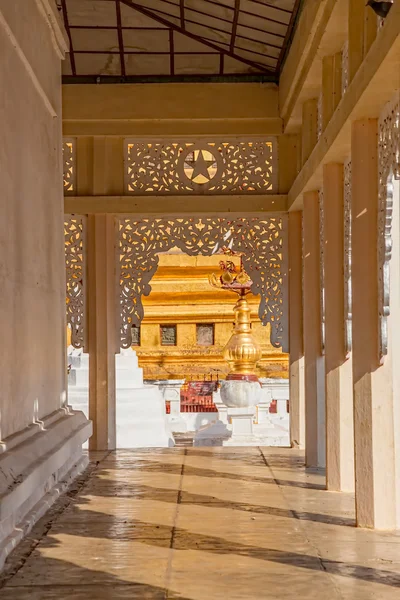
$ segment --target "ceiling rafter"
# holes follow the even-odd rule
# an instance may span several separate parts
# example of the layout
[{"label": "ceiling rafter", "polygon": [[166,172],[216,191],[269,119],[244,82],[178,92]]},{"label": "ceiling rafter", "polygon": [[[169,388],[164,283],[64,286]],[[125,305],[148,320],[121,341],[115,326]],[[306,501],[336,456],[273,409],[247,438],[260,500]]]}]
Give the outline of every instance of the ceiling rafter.
[{"label": "ceiling rafter", "polygon": [[238,21],[239,17],[240,4],[240,0],[235,0],[234,13],[233,21],[232,24],[232,28],[230,45],[230,49],[233,53],[235,46],[235,42],[237,30]]},{"label": "ceiling rafter", "polygon": [[[245,15],[254,17],[258,20],[262,20],[280,25],[286,27],[287,23],[283,21],[279,21],[279,20],[264,16],[244,9],[240,9],[240,12]],[[230,6],[220,3],[215,0],[203,0],[203,2],[229,10],[234,12],[234,6]],[[284,38],[284,35],[279,36]]]},{"label": "ceiling rafter", "polygon": [[[213,14],[207,13],[201,10],[189,7],[185,7],[185,12],[192,12],[219,21],[232,25],[232,21],[219,16]],[[240,23],[241,27],[262,33],[268,35],[278,37],[284,40],[285,36],[280,34],[256,27]],[[162,14],[167,15],[172,18],[177,19],[177,17],[165,12],[158,9],[150,9],[158,13]],[[176,7],[176,3],[170,0],[158,0],[159,2],[171,5]],[[264,44],[281,50],[282,45],[277,45],[267,42],[261,42]],[[194,21],[189,21],[185,16],[184,21],[198,24]],[[246,14],[240,8],[239,13]],[[209,28],[213,28],[212,26],[202,24]],[[211,3],[216,5],[219,3],[213,2]],[[219,29],[215,29],[219,31],[224,31]],[[182,22],[182,14],[181,16],[181,24]],[[232,10],[235,9],[231,6]],[[250,37],[245,39],[251,39]]]},{"label": "ceiling rafter", "polygon": [[279,57],[277,65],[277,71],[279,71],[289,46],[290,41],[292,38],[293,33],[298,13],[299,13],[302,0],[296,0],[293,9],[291,19],[290,19],[286,34],[281,51]]},{"label": "ceiling rafter", "polygon": [[69,41],[69,55],[72,74],[76,77],[76,69],[74,53],[72,38],[71,33],[69,26],[68,13],[67,11],[66,0],[61,0],[61,3],[64,21],[66,31]]},{"label": "ceiling rafter", "polygon": [[[207,25],[198,21],[186,18],[185,21],[186,23],[195,25],[213,31],[219,32],[229,36],[229,31],[213,26]],[[265,45],[266,46],[276,47],[272,45],[240,34],[236,34],[235,38],[241,39]],[[157,9],[152,9],[154,13],[159,14],[168,18],[177,19],[174,15]],[[278,60],[278,56],[272,56],[265,53],[260,53],[267,58],[270,58],[276,61]],[[215,41],[216,44],[222,44],[230,46],[230,44],[225,44],[221,41]],[[192,33],[185,28],[184,33]],[[201,39],[209,39],[211,38],[206,38],[201,35]],[[245,49],[246,51],[251,53],[253,51]],[[277,49],[281,50],[281,45]],[[240,48],[240,47],[236,45],[236,48]],[[230,49],[231,52],[234,51]]]},{"label": "ceiling rafter", "polygon": [[246,59],[228,50],[223,49],[215,43],[206,40],[200,36],[181,28],[181,26],[167,20],[143,6],[134,2],[130,2],[129,0],[120,0],[121,3],[134,10],[182,34],[196,41],[212,48],[248,66],[255,68],[265,74],[275,75],[275,71],[267,68],[268,67],[262,67],[257,63]]},{"label": "ceiling rafter", "polygon": [[121,68],[121,75],[124,77],[126,74],[125,64],[124,49],[122,26],[121,13],[120,0],[116,0],[116,10],[117,24],[118,36],[119,48]]},{"label": "ceiling rafter", "polygon": [[[106,77],[113,78],[121,77],[123,82],[143,78],[169,78],[179,80],[190,77],[197,63],[205,77],[234,78],[251,74],[250,67],[255,77],[277,81],[291,43],[302,0],[293,0],[283,3],[270,0],[251,0],[247,3],[234,0],[200,0],[187,4],[186,0],[96,0],[85,0],[82,6],[70,0],[58,0],[70,46],[70,67],[72,75],[64,75],[65,79],[74,82],[84,78]],[[216,62],[191,62],[190,55],[209,55],[216,56]],[[119,55],[119,59],[81,59],[80,55]],[[189,42],[179,38],[179,49],[176,33],[203,45],[194,52]],[[127,57],[133,54],[155,56],[147,61],[132,61]],[[131,16],[131,26],[127,12],[127,8],[151,20],[141,26],[143,18]],[[105,13],[96,9],[99,3],[111,4],[111,8]],[[158,55],[169,55],[169,67],[160,59],[156,59]],[[133,33],[129,39],[124,31],[138,31],[138,37]],[[91,6],[90,13],[82,12],[83,5]],[[232,58],[236,63],[227,65],[226,57]],[[151,76],[145,73],[156,70],[160,75]],[[114,34],[96,33],[103,30],[110,30]],[[187,56],[177,63],[177,55]],[[168,37],[155,32],[165,31]],[[148,36],[143,37],[141,32],[149,32]],[[200,73],[192,77],[202,77]],[[78,36],[76,30],[83,32]]]},{"label": "ceiling rafter", "polygon": [[293,13],[292,12],[291,10],[285,8],[270,4],[266,2],[262,2],[261,0],[249,0],[249,1],[259,5],[279,11],[289,14]]},{"label": "ceiling rafter", "polygon": [[175,69],[174,50],[174,30],[170,28],[169,33],[169,38],[170,58],[170,74],[172,77],[175,73]]}]

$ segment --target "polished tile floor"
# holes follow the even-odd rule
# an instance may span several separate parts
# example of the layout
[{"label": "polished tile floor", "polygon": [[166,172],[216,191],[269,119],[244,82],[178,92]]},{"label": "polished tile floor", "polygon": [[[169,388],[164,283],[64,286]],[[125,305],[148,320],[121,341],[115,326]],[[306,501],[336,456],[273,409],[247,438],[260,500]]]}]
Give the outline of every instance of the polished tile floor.
[{"label": "polished tile floor", "polygon": [[259,600],[263,599],[290,600],[400,600],[400,535],[354,529],[353,496],[323,491],[323,475],[304,471],[300,454],[288,449],[228,448],[184,448],[163,450],[125,451],[93,456],[91,466],[66,496],[62,497],[8,560],[1,583],[0,599],[9,600],[137,600]]}]

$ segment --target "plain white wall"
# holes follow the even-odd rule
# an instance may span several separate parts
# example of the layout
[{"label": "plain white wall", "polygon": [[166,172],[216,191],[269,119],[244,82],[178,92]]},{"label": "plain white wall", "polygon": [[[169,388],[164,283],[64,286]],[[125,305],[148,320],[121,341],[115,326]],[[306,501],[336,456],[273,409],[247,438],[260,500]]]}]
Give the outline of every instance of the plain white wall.
[{"label": "plain white wall", "polygon": [[63,202],[61,152],[61,62],[51,38],[52,31],[36,0],[0,0],[0,328],[0,438],[3,439],[28,425],[36,418],[40,418],[58,409],[65,400],[66,385],[65,352],[65,273],[63,230]]}]

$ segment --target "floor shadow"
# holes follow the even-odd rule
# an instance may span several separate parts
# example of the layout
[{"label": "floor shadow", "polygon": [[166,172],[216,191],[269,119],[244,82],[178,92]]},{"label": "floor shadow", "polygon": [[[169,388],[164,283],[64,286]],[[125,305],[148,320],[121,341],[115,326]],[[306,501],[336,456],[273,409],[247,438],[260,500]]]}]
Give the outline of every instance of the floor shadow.
[{"label": "floor shadow", "polygon": [[[357,565],[329,559],[322,559],[316,556],[260,547],[225,539],[220,537],[194,533],[184,529],[173,526],[151,524],[134,519],[121,521],[121,528],[116,527],[114,516],[109,516],[109,524],[103,521],[103,527],[90,525],[96,515],[102,520],[105,514],[88,511],[84,511],[83,518],[76,527],[76,534],[80,537],[91,537],[91,532],[95,533],[96,538],[100,537],[118,542],[137,541],[144,544],[167,549],[172,545],[173,550],[184,552],[188,550],[220,555],[228,555],[231,563],[235,563],[235,556],[273,562],[304,569],[320,571],[327,571],[334,575],[400,588],[400,573],[362,565]],[[42,548],[50,548],[61,544],[58,540],[52,537],[52,533],[58,533],[60,525],[55,524],[41,543]],[[69,525],[68,534],[74,535]],[[290,544],[290,535],[287,542]],[[109,575],[106,575],[106,584]]]},{"label": "floor shadow", "polygon": [[[112,574],[79,566],[68,561],[51,558],[38,557],[43,574],[42,578],[23,577],[24,567],[22,567],[21,573],[17,573],[18,580],[9,579],[0,589],[0,599],[5,600],[48,600],[73,598],[73,600],[193,600],[193,599],[171,590],[154,585],[137,582],[127,581]],[[53,583],[46,578],[46,573],[65,573],[65,580],[62,576],[57,583]],[[36,559],[34,554],[31,559]],[[46,545],[46,537],[43,544]]]},{"label": "floor shadow", "polygon": [[[276,479],[272,477],[261,477],[245,475],[236,473],[232,473],[199,467],[195,467],[185,464],[185,475],[192,476],[209,478],[228,479],[236,481],[277,485],[285,487],[295,487],[303,489],[321,490],[325,490],[325,486],[320,484],[282,479]],[[129,470],[136,469],[142,471],[155,473],[156,472],[180,475],[182,466],[168,463],[145,461],[140,461],[135,464],[133,468],[131,465]],[[265,466],[263,462],[256,466]]]},{"label": "floor shadow", "polygon": [[[183,507],[187,504],[192,504],[290,518],[305,519],[322,523],[348,525],[341,517],[288,510],[280,508],[239,502],[232,500],[225,501],[206,494],[195,494],[175,489],[158,488],[147,485],[102,478],[101,475],[113,473],[100,465],[99,472],[94,472],[79,490],[55,517],[47,517],[49,526],[43,527],[43,521],[39,521],[31,536],[34,541],[31,551],[25,556],[16,556],[9,562],[17,567],[8,580],[4,578],[0,596],[3,600],[49,600],[72,597],[76,600],[194,600],[173,591],[151,584],[151,566],[148,575],[150,582],[128,581],[112,573],[84,568],[69,561],[50,558],[45,554],[49,549],[62,546],[59,535],[76,536],[76,560],[79,561],[79,537],[93,539],[90,547],[95,555],[100,539],[113,541],[109,560],[124,560],[119,545],[130,541],[179,553],[198,551],[200,564],[204,554],[226,556],[228,568],[240,563],[240,557],[276,563],[312,571],[323,571],[356,581],[362,581],[400,588],[400,573],[368,566],[348,563],[303,553],[261,547],[241,541],[241,531],[237,532],[235,540],[228,540],[217,535],[206,535],[163,523],[163,506],[155,516],[159,523],[150,523],[133,517],[140,514],[140,505],[127,507],[127,516],[89,510],[85,507],[89,502],[88,496],[154,500]],[[138,461],[130,464],[131,472],[147,466],[147,461]],[[190,567],[193,556],[189,555],[185,577],[191,577]],[[166,465],[167,472],[176,475],[176,465]],[[290,548],[291,536],[288,530],[286,540]],[[47,578],[48,583],[44,585],[45,573],[51,574]],[[108,503],[107,509],[113,511],[112,503]],[[270,576],[281,577],[277,573],[272,572]],[[165,516],[170,518],[171,510]],[[207,571],[203,575],[207,581]],[[205,480],[204,489],[208,486]]]},{"label": "floor shadow", "polygon": [[[290,509],[253,504],[249,503],[222,499],[211,495],[192,493],[181,489],[180,494],[180,504],[186,504],[197,505],[210,508],[224,509],[294,519],[304,520],[338,526],[354,527],[356,522],[353,518],[322,514]],[[99,485],[94,487],[95,493],[85,487],[82,494],[94,494],[105,497],[112,497],[146,499],[175,504],[177,500],[178,490],[174,489],[155,487],[150,485],[136,484],[106,480],[100,480]]]}]

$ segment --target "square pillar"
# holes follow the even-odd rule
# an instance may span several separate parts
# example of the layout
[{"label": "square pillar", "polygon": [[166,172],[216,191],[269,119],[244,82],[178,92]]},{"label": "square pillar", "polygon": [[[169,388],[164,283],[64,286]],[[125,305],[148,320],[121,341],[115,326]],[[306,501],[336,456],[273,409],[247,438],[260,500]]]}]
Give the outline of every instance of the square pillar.
[{"label": "square pillar", "polygon": [[302,211],[289,212],[289,349],[289,380],[290,402],[290,439],[292,447],[305,448],[305,406],[304,381],[303,321],[302,259]]},{"label": "square pillar", "polygon": [[325,411],[324,386],[324,360],[322,354],[321,327],[320,259],[319,196],[317,191],[304,193],[303,201],[304,268],[304,303],[303,312],[304,334],[305,395],[305,434],[306,466],[313,467],[325,466],[325,434],[324,415]]},{"label": "square pillar", "polygon": [[117,350],[116,297],[115,223],[113,215],[96,214],[88,216],[88,226],[87,241],[88,255],[87,259],[88,271],[87,275],[88,289],[88,339],[89,361],[89,417],[93,422],[93,435],[89,442],[89,449],[94,450],[116,449],[116,401],[115,356]]},{"label": "square pillar", "polygon": [[327,489],[335,491],[354,491],[354,450],[353,415],[352,360],[346,357],[345,342],[344,287],[344,181],[343,164],[324,164],[323,175],[325,232],[324,249],[325,313],[325,389],[326,411],[326,475]]},{"label": "square pillar", "polygon": [[392,529],[398,526],[396,515],[396,483],[393,402],[393,378],[391,352],[387,356],[383,365],[379,364],[378,345],[378,287],[377,283],[378,205],[378,125],[375,119],[365,119],[352,123],[352,278],[353,312],[352,327],[353,353],[354,417],[356,516],[358,526],[382,529]]}]

